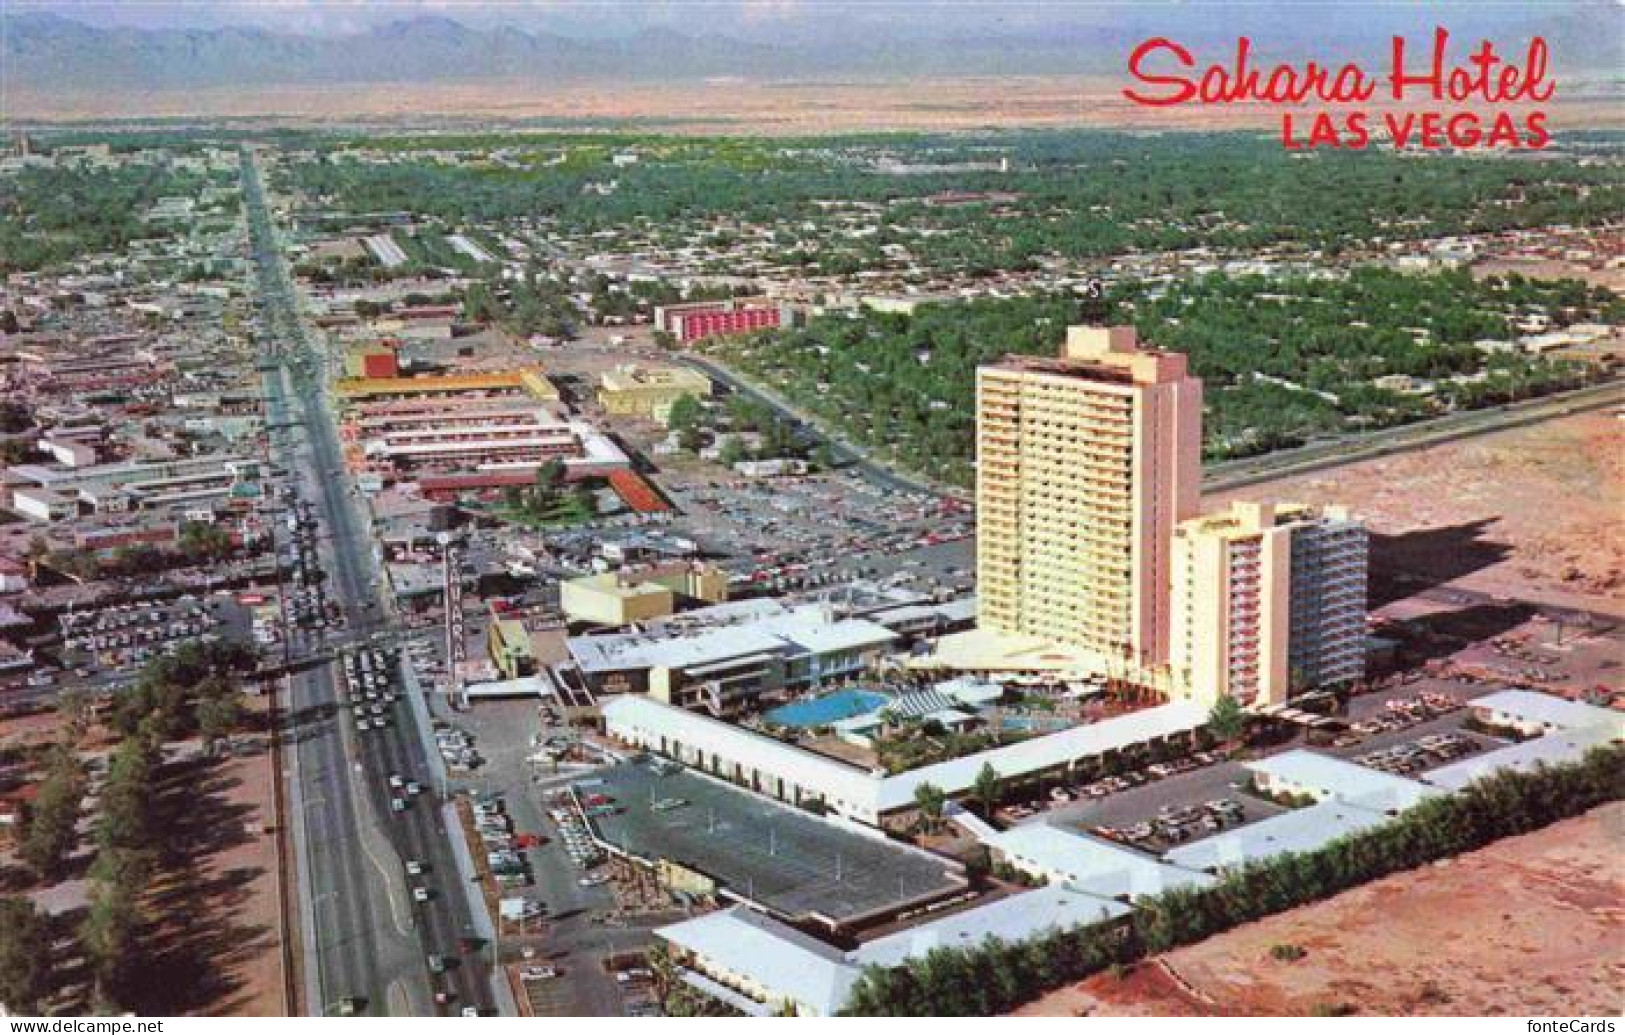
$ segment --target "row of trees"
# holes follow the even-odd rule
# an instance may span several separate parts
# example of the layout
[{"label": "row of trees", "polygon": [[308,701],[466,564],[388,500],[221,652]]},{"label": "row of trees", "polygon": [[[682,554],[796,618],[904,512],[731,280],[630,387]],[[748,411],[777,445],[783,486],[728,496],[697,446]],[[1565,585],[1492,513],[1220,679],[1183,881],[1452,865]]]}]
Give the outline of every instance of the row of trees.
[{"label": "row of trees", "polygon": [[[243,647],[213,643],[189,643],[173,654],[148,663],[136,685],[120,698],[108,715],[108,726],[122,737],[109,757],[107,775],[100,788],[92,834],[96,855],[88,873],[91,888],[87,914],[76,933],[94,982],[97,1007],[125,1009],[142,993],[144,901],[170,846],[161,807],[162,745],[173,738],[197,734],[209,745],[241,725],[244,713],[236,673],[253,662],[252,652]],[[62,879],[79,844],[79,821],[90,781],[77,749],[93,718],[92,700],[82,692],[69,692],[59,702],[62,740],[50,749],[39,791],[25,818],[18,855],[41,883]],[[57,957],[52,924],[26,899],[0,899],[0,1003],[20,1012],[34,1012],[51,990]]]},{"label": "row of trees", "polygon": [[97,856],[90,870],[91,892],[87,914],[79,930],[80,942],[95,982],[95,1002],[106,1006],[129,1008],[137,992],[145,957],[140,938],[147,919],[143,905],[163,849],[157,780],[163,745],[151,727],[126,736],[112,756],[95,829]]},{"label": "row of trees", "polygon": [[1383,825],[1336,840],[1316,851],[1283,855],[1227,874],[1216,885],[1198,889],[1177,889],[1140,901],[1125,921],[1057,931],[1018,945],[990,940],[970,949],[937,949],[898,968],[869,968],[854,988],[845,1012],[854,1015],[921,1016],[998,1015],[1053,989],[1112,967],[1198,941],[1246,922],[1339,893],[1378,878],[1481,847],[1498,839],[1531,831],[1625,796],[1625,748],[1614,745],[1595,748],[1578,762],[1523,772],[1503,770],[1456,793],[1428,799]]},{"label": "row of trees", "polygon": [[240,724],[244,712],[238,674],[254,665],[254,651],[236,643],[194,641],[185,644],[173,654],[162,656],[148,663],[134,686],[120,694],[109,717],[109,725],[125,738],[141,736],[153,744],[197,733],[209,746]]}]

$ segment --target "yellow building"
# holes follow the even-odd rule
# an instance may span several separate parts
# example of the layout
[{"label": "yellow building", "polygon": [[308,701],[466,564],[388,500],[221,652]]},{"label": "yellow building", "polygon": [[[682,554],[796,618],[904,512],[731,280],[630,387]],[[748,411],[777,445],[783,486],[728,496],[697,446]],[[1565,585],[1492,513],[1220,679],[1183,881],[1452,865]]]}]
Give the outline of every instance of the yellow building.
[{"label": "yellow building", "polygon": [[334,387],[338,395],[347,400],[441,396],[477,392],[522,392],[544,402],[557,402],[560,398],[558,390],[538,367],[531,366],[508,370],[408,377],[349,377],[339,380]]},{"label": "yellow building", "polygon": [[1035,637],[1135,667],[1163,666],[1168,660],[1171,582],[1170,545],[1175,524],[1199,512],[1202,394],[1200,381],[1188,374],[1185,356],[1139,346],[1133,327],[1072,327],[1059,359],[1015,357],[979,369],[977,385],[979,622],[984,631],[1014,637]]},{"label": "yellow building", "polygon": [[1281,704],[1301,690],[1351,681],[1364,675],[1367,534],[1346,508],[1236,502],[1227,510],[1181,522],[1174,535],[1174,616],[1172,660],[1177,695],[1209,702],[1224,694],[1253,705]]},{"label": "yellow building", "polygon": [[566,580],[560,584],[560,607],[568,621],[587,622],[608,626],[622,626],[672,614],[675,609],[675,596],[669,588],[648,582],[627,582],[614,572]]},{"label": "yellow building", "polygon": [[488,627],[488,652],[490,659],[504,679],[516,679],[535,674],[538,666],[529,631],[523,622],[518,620],[493,618]]},{"label": "yellow building", "polygon": [[700,399],[709,397],[712,390],[711,382],[703,373],[684,367],[666,367],[650,368],[624,364],[602,374],[597,395],[598,400],[608,413],[616,415],[647,417],[665,423],[673,404],[684,395]]},{"label": "yellow building", "polygon": [[720,604],[728,599],[728,580],[726,572],[712,565],[681,562],[631,571],[605,573],[565,581],[560,584],[560,606],[568,620],[611,626],[621,626],[673,614],[679,597]]}]

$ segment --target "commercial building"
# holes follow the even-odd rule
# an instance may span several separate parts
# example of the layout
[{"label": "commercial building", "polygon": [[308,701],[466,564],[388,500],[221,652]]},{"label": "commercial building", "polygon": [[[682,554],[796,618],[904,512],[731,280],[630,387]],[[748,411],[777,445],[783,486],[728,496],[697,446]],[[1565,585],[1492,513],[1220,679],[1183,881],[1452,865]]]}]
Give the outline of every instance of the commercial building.
[{"label": "commercial building", "polygon": [[1552,730],[1532,739],[1475,755],[1428,772],[1421,778],[1428,784],[1449,791],[1459,790],[1480,779],[1500,771],[1530,772],[1540,767],[1571,763],[1580,760],[1591,750],[1620,743],[1625,737],[1625,716],[1609,713],[1612,717],[1596,724]]},{"label": "commercial building", "polygon": [[1174,848],[1163,856],[1167,862],[1185,869],[1220,875],[1285,854],[1313,852],[1340,838],[1370,830],[1388,821],[1388,814],[1334,799],[1328,799],[1312,806],[1289,811]]},{"label": "commercial building", "polygon": [[1181,522],[1174,532],[1172,665],[1178,694],[1207,702],[1226,695],[1250,705],[1280,704],[1303,689],[1349,682],[1363,677],[1367,564],[1367,532],[1344,508],[1238,503],[1224,511]]},{"label": "commercial building", "polygon": [[487,634],[487,647],[490,660],[505,680],[514,680],[534,675],[537,670],[537,662],[532,646],[530,632],[522,621],[494,617],[489,624]]},{"label": "commercial building", "polygon": [[1172,532],[1199,510],[1202,394],[1200,381],[1188,374],[1185,356],[1140,346],[1132,327],[1072,327],[1059,359],[1012,357],[977,371],[978,511],[977,561],[981,626],[1007,636],[1033,636],[1135,666],[1165,665],[1169,654]]},{"label": "commercial building", "polygon": [[[719,715],[738,715],[765,693],[798,688],[854,676],[865,670],[898,637],[884,626],[862,619],[838,618],[823,606],[812,605],[796,608],[726,610],[706,609],[683,616],[686,626],[647,632],[571,637],[568,647],[585,684],[594,693],[648,693],[658,700]],[[738,617],[733,620],[713,620],[717,613]]]},{"label": "commercial building", "polygon": [[624,626],[670,615],[675,611],[680,597],[720,604],[728,599],[728,577],[726,572],[712,565],[696,562],[681,561],[566,580],[560,583],[560,607],[568,620],[608,626]]},{"label": "commercial building", "polygon": [[1436,790],[1416,780],[1384,772],[1332,756],[1300,748],[1247,764],[1256,786],[1267,793],[1310,797],[1318,802],[1335,801],[1357,806],[1373,812],[1394,814],[1436,794]]},{"label": "commercial building", "polygon": [[538,367],[520,367],[512,370],[408,377],[347,377],[336,382],[335,389],[341,398],[352,401],[366,399],[440,397],[451,395],[478,393],[496,394],[522,393],[539,400],[553,402],[560,400],[557,389]]},{"label": "commercial building", "polygon": [[712,389],[711,380],[700,372],[684,367],[667,367],[651,368],[624,364],[602,374],[597,393],[598,402],[612,415],[644,417],[666,423],[673,403],[684,396],[702,399],[710,396]]},{"label": "commercial building", "polygon": [[19,487],[11,491],[11,509],[22,516],[37,521],[49,523],[64,520],[77,514],[78,508],[73,500],[49,488],[41,487]]},{"label": "commercial building", "polygon": [[[39,501],[52,499],[40,493],[49,491],[57,501],[48,508],[59,516],[70,516],[82,506],[100,514],[196,507],[228,496],[245,484],[255,483],[259,477],[259,462],[247,456],[209,455],[199,457],[149,462],[131,461],[72,468],[32,464],[15,465],[6,471],[6,484],[11,486],[13,508],[45,521],[46,506]],[[36,500],[24,511],[22,496]]]},{"label": "commercial building", "polygon": [[[1513,690],[1472,702],[1480,713],[1538,724],[1548,732],[1533,740],[1474,756],[1425,775],[1428,785],[1313,752],[1293,751],[1248,764],[1263,788],[1314,795],[1316,802],[1170,849],[1159,859],[1096,839],[1034,822],[1001,833],[985,826],[976,834],[999,858],[1052,883],[1042,889],[994,899],[843,949],[741,905],[655,930],[655,935],[672,948],[679,980],[746,1013],[765,1017],[790,1009],[801,1015],[831,1015],[845,1007],[864,967],[896,968],[938,949],[972,949],[993,937],[1008,945],[1030,942],[1054,931],[1123,923],[1141,899],[1174,889],[1210,887],[1227,874],[1292,853],[1313,853],[1342,838],[1359,836],[1392,821],[1395,815],[1435,795],[1449,793],[1492,771],[1573,761],[1597,746],[1620,743],[1625,723],[1617,713],[1540,694]],[[810,769],[801,769],[798,778],[812,778]]]},{"label": "commercial building", "polygon": [[1475,718],[1486,725],[1514,730],[1526,736],[1533,736],[1555,731],[1602,726],[1614,730],[1616,737],[1625,725],[1625,715],[1609,709],[1529,690],[1507,690],[1489,694],[1471,701],[1469,706]]},{"label": "commercial building", "polygon": [[654,583],[628,579],[618,573],[604,573],[562,581],[560,585],[560,608],[568,621],[619,627],[671,614],[675,609],[675,594],[667,587]]}]

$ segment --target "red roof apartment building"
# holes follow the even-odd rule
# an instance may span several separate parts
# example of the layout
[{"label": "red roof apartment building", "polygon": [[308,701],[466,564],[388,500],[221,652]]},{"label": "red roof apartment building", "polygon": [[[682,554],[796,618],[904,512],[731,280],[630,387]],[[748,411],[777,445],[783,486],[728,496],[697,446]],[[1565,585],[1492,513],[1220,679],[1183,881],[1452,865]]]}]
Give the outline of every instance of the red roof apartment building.
[{"label": "red roof apartment building", "polygon": [[712,337],[740,334],[781,326],[791,322],[788,309],[760,297],[694,303],[657,307],[654,316],[655,329],[669,333],[680,343],[688,343]]}]

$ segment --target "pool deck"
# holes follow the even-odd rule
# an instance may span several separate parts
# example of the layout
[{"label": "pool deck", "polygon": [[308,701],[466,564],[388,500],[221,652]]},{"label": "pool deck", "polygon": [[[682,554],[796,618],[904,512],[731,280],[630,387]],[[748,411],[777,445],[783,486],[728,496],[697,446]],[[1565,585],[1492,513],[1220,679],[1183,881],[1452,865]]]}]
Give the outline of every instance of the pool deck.
[{"label": "pool deck", "polygon": [[780,725],[804,729],[829,725],[876,711],[890,700],[886,695],[865,690],[839,690],[815,699],[798,701],[775,708],[763,714],[763,720]]}]

